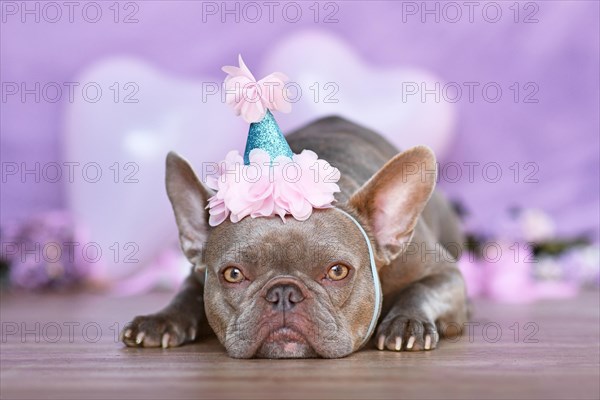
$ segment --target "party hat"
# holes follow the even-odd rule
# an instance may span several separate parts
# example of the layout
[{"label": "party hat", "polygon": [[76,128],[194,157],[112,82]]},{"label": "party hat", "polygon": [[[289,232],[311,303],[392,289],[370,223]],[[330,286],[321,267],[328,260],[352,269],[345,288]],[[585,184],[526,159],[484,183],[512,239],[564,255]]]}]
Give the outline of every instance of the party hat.
[{"label": "party hat", "polygon": [[249,153],[255,149],[263,149],[270,155],[271,159],[281,156],[292,157],[293,153],[281,131],[272,113],[268,110],[260,122],[251,123],[248,135],[244,157],[244,164],[249,165]]},{"label": "party hat", "polygon": [[250,124],[245,151],[243,157],[236,151],[229,152],[216,173],[207,178],[207,185],[217,193],[209,199],[208,207],[210,216],[209,222],[212,227],[218,225],[228,218],[235,223],[248,216],[252,218],[279,216],[284,223],[288,214],[301,221],[308,219],[314,209],[329,208],[334,200],[334,193],[339,192],[338,181],[340,177],[339,171],[325,160],[319,159],[315,153],[309,150],[304,150],[299,154],[294,154],[288,144],[271,111],[291,112],[291,105],[286,96],[285,87],[287,76],[279,72],[273,73],[258,81],[254,77],[239,55],[239,67],[226,66],[221,69],[228,74],[224,82],[225,98],[236,114]]}]

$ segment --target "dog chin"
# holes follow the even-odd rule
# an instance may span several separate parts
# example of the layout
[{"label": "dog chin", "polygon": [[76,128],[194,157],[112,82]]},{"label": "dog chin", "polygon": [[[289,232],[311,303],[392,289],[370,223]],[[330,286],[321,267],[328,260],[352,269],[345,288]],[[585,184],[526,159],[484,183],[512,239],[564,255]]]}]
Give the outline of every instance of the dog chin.
[{"label": "dog chin", "polygon": [[256,357],[261,358],[315,358],[319,356],[302,334],[290,328],[284,327],[271,332],[265,339],[256,353]]}]

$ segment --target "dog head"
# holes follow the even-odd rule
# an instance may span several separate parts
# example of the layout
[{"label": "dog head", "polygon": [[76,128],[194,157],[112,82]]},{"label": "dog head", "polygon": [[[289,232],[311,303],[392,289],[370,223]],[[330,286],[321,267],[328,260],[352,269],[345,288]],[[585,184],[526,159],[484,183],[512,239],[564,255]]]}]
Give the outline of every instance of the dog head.
[{"label": "dog head", "polygon": [[435,158],[428,148],[416,147],[394,157],[344,203],[335,208],[315,210],[308,220],[301,222],[287,216],[284,224],[279,217],[245,218],[235,224],[227,220],[214,228],[208,225],[207,199],[214,194],[199,181],[188,163],[174,153],[168,154],[166,181],[168,195],[173,207],[179,231],[182,249],[187,257],[205,276],[205,309],[208,321],[230,356],[238,358],[264,357],[268,358],[343,357],[359,349],[372,333],[370,328],[379,311],[376,292],[378,283],[371,267],[373,257],[379,268],[395,259],[410,239],[418,219],[435,186]]}]

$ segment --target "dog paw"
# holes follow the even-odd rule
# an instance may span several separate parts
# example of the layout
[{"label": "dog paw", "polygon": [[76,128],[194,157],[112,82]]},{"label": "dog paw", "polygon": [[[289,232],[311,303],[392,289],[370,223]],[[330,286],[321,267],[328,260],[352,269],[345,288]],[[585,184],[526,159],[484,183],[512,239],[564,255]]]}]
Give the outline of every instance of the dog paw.
[{"label": "dog paw", "polygon": [[439,335],[434,323],[425,319],[413,318],[402,316],[397,316],[392,318],[386,318],[378,327],[376,335],[376,345],[379,350],[402,351],[418,351],[435,349],[439,341]]},{"label": "dog paw", "polygon": [[145,316],[138,316],[125,326],[122,332],[121,338],[124,344],[130,347],[159,347],[166,348],[179,346],[187,342],[196,340],[197,330],[192,322],[173,315],[157,313]]}]

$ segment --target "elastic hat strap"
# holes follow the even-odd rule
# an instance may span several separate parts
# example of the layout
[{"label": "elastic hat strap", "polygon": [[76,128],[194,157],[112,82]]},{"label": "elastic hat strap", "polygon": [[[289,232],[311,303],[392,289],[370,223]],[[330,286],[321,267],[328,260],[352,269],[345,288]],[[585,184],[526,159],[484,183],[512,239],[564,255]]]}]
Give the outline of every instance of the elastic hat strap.
[{"label": "elastic hat strap", "polygon": [[381,286],[375,262],[374,253],[370,239],[364,229],[356,219],[350,214],[339,208],[334,208],[348,217],[358,228],[365,240],[368,248],[371,269],[375,292],[375,301],[372,318],[367,332],[360,347],[364,346],[374,331],[381,311],[382,303],[382,293]]}]

